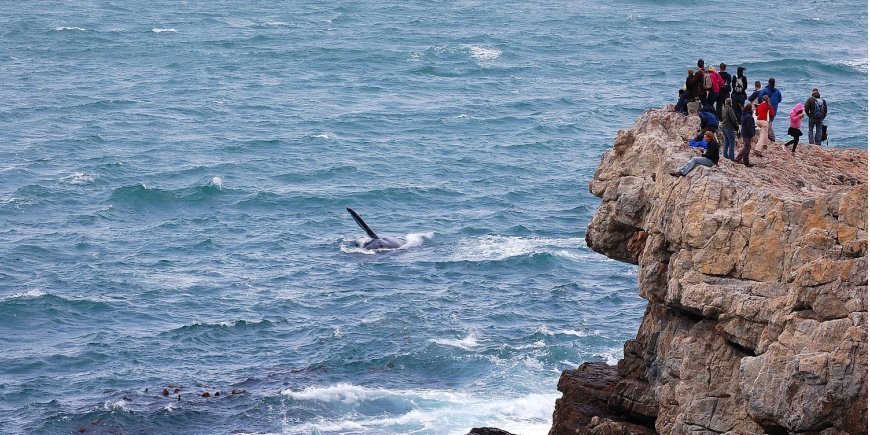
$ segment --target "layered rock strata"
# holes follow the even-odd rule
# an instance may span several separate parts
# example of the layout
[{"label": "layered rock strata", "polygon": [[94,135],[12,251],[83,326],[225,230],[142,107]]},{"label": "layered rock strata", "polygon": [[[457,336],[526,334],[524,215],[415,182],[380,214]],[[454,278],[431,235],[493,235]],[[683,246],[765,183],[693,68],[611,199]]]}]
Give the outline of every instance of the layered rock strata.
[{"label": "layered rock strata", "polygon": [[684,145],[697,130],[697,120],[664,110],[650,110],[641,115],[631,129],[618,132],[613,148],[606,152],[588,188],[603,200],[587,230],[587,245],[608,257],[638,265],[638,292],[649,302],[636,338],[625,343],[624,357],[615,368],[594,362],[563,373],[559,386],[564,395],[557,402],[551,434],[727,433],[732,434],[867,434],[867,150],[825,148],[801,144],[795,155],[776,144],[752,157],[756,166],[748,169],[723,158],[715,168],[698,167],[685,178],[668,175],[698,153]]}]

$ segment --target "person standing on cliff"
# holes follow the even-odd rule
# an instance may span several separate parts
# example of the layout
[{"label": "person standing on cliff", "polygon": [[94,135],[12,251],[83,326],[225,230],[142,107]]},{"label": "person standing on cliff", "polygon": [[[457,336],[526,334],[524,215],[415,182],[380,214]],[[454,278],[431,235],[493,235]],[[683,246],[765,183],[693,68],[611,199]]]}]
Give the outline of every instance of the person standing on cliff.
[{"label": "person standing on cliff", "polygon": [[695,98],[699,98],[702,104],[706,101],[707,97],[705,86],[705,81],[704,66],[705,64],[703,59],[699,59],[697,63],[698,68],[695,72],[693,76],[692,83],[692,91]]},{"label": "person standing on cliff", "polygon": [[744,106],[747,100],[747,95],[746,91],[748,85],[744,67],[738,67],[736,75],[733,76],[731,80],[731,98],[733,102],[735,113],[741,113]]},{"label": "person standing on cliff", "polygon": [[761,82],[759,81],[755,81],[754,86],[754,92],[748,97],[748,101],[752,103],[753,103],[754,107],[761,103],[761,99],[759,97],[760,91],[761,93]]},{"label": "person standing on cliff", "polygon": [[725,103],[725,100],[731,97],[731,91],[732,76],[727,71],[727,65],[724,63],[720,63],[718,75],[719,75],[723,82],[720,88],[718,98],[716,102],[716,111],[718,119],[723,119],[723,112],[722,108]]},{"label": "person standing on cliff", "polygon": [[697,166],[700,165],[711,167],[718,164],[719,158],[719,145],[713,132],[707,131],[704,136],[704,139],[707,143],[706,151],[702,156],[691,158],[680,170],[670,172],[670,175],[677,177],[685,176],[693,169]]},{"label": "person standing on cliff", "polygon": [[769,121],[774,117],[774,112],[769,102],[769,96],[765,95],[761,97],[762,102],[756,107],[757,125],[761,131],[759,140],[757,146],[762,149],[767,149],[769,137],[768,133],[769,127]]},{"label": "person standing on cliff", "polygon": [[762,98],[766,96],[769,97],[769,103],[773,110],[768,121],[768,137],[770,141],[775,141],[775,134],[773,124],[778,108],[779,103],[782,101],[782,96],[779,90],[775,86],[775,78],[771,77],[768,82],[768,85],[759,92],[759,97]]},{"label": "person standing on cliff", "polygon": [[747,102],[742,111],[740,122],[740,134],[743,139],[743,147],[734,162],[742,163],[748,167],[752,167],[753,165],[749,163],[749,156],[751,149],[752,138],[754,137],[756,128],[755,120],[753,116],[753,105],[751,102]]},{"label": "person standing on cliff", "polygon": [[822,131],[822,122],[825,118],[827,114],[827,108],[825,100],[821,98],[820,94],[817,88],[813,88],[811,96],[805,101],[805,111],[808,117],[808,123],[809,127],[808,140],[810,144],[816,144],[821,145]]},{"label": "person standing on cliff", "polygon": [[740,126],[740,122],[737,116],[734,112],[731,98],[727,98],[724,102],[724,106],[722,107],[723,115],[721,124],[721,128],[724,138],[723,156],[728,159],[733,161],[735,157],[734,150],[735,152],[736,133]]}]

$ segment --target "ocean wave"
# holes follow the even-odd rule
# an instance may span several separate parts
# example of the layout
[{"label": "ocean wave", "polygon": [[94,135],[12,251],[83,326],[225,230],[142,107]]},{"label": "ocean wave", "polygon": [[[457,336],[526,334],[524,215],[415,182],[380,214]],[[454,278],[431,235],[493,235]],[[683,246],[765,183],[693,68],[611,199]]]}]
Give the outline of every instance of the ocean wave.
[{"label": "ocean wave", "polygon": [[461,46],[469,52],[471,57],[479,61],[491,61],[497,59],[502,56],[502,51],[496,48],[492,47],[483,46],[475,45],[464,45]]},{"label": "ocean wave", "polygon": [[93,182],[97,179],[97,174],[89,174],[82,172],[75,172],[71,174],[60,178],[59,182],[66,184],[75,185],[82,185],[89,184]]},{"label": "ocean wave", "polygon": [[479,346],[477,334],[471,332],[466,337],[459,339],[441,338],[429,339],[429,343],[430,342],[444,346],[455,347],[470,351]]},{"label": "ocean wave", "polygon": [[[432,390],[396,390],[366,387],[345,383],[306,388],[298,391],[282,389],[281,394],[293,401],[327,403],[340,403],[344,412],[331,418],[322,417],[309,421],[285,427],[285,433],[330,432],[381,433],[391,431],[408,433],[413,432],[466,433],[468,421],[486,422],[491,426],[497,426],[515,433],[546,433],[550,426],[552,405],[559,394],[545,393],[531,393],[509,398],[488,395],[480,396],[459,392]],[[375,409],[384,409],[384,412],[373,413]]]},{"label": "ocean wave", "polygon": [[14,293],[10,295],[4,296],[0,296],[0,303],[10,300],[19,299],[32,299],[41,297],[46,295],[47,293],[42,290],[38,289],[30,289],[23,292]]},{"label": "ocean wave", "polygon": [[87,31],[87,29],[79,27],[71,26],[61,26],[53,28],[56,31]]},{"label": "ocean wave", "polygon": [[176,29],[172,28],[153,28],[152,27],[151,32],[156,33],[161,33],[168,32],[172,33],[176,32]]},{"label": "ocean wave", "polygon": [[112,192],[109,199],[112,203],[141,207],[156,207],[170,205],[176,202],[179,198],[173,192],[157,188],[150,188],[143,184],[115,188]]},{"label": "ocean wave", "polygon": [[464,238],[460,240],[453,255],[453,261],[468,261],[472,262],[493,261],[499,261],[514,257],[544,254],[563,256],[581,256],[574,251],[565,248],[577,248],[585,246],[585,240],[578,238],[554,238],[488,235],[478,238]]},{"label": "ocean wave", "polygon": [[236,329],[242,330],[247,329],[267,329],[276,324],[266,319],[256,320],[247,320],[241,319],[212,323],[195,321],[191,324],[178,327],[171,330],[162,332],[160,335],[192,332],[197,331],[223,330]]}]

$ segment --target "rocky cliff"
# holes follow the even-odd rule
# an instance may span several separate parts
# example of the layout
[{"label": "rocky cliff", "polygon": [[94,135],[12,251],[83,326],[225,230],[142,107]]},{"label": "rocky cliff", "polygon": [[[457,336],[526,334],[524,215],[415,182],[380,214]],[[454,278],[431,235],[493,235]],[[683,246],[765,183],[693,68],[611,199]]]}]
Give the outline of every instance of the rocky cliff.
[{"label": "rocky cliff", "polygon": [[757,166],[748,168],[723,159],[714,168],[698,167],[683,179],[668,175],[696,154],[684,145],[697,128],[697,119],[662,110],[651,110],[641,115],[631,129],[618,132],[613,149],[606,152],[588,188],[603,201],[588,228],[586,241],[591,248],[614,259],[637,264],[639,294],[649,302],[636,338],[625,343],[623,360],[615,367],[593,362],[563,373],[558,386],[563,395],[557,402],[551,434],[785,433],[867,434],[867,150],[834,149],[802,144],[795,155],[775,145],[752,158]]}]

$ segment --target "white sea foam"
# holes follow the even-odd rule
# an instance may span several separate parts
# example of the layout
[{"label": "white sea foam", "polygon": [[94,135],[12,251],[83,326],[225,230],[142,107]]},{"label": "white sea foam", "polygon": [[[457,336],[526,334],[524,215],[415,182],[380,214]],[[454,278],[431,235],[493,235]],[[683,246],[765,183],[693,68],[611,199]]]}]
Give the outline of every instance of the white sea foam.
[{"label": "white sea foam", "polygon": [[[360,237],[356,238],[350,237],[343,237],[340,250],[345,253],[356,253],[369,255],[373,255],[383,251],[389,251],[389,249],[373,250],[363,248],[364,244],[373,239],[366,237]],[[433,232],[425,233],[409,233],[402,237],[407,243],[401,246],[396,250],[405,250],[421,246],[425,241],[435,236]]]},{"label": "white sea foam", "polygon": [[209,184],[216,187],[220,190],[222,190],[223,182],[222,178],[218,176],[214,176],[211,180]]},{"label": "white sea foam", "polygon": [[81,172],[76,172],[70,175],[60,178],[59,182],[74,185],[81,185],[88,184],[92,182],[97,178],[97,174],[89,174]]},{"label": "white sea foam", "polygon": [[497,261],[513,257],[541,253],[550,253],[557,255],[569,248],[578,248],[585,245],[583,239],[577,238],[549,239],[551,238],[487,235],[479,238],[466,238],[459,241],[454,256],[453,261]]},{"label": "white sea foam", "polygon": [[860,71],[864,73],[868,72],[868,58],[862,58],[860,59],[854,59],[842,61],[841,63],[846,66]]},{"label": "white sea foam", "polygon": [[434,236],[434,232],[429,232],[425,233],[409,233],[405,235],[406,243],[398,249],[408,249],[421,246],[424,242],[426,240],[430,239]]},{"label": "white sea foam", "polygon": [[86,29],[80,27],[68,26],[62,26],[58,27],[55,27],[54,30],[57,31],[86,31]]},{"label": "white sea foam", "polygon": [[578,337],[585,337],[589,335],[588,333],[581,331],[565,329],[562,329],[554,331],[550,330],[546,325],[542,325],[536,330],[536,334],[537,333],[550,336],[561,335],[568,335]]},{"label": "white sea foam", "polygon": [[496,48],[483,46],[473,45],[465,45],[462,47],[469,51],[471,57],[477,60],[482,61],[489,61],[497,59],[502,55],[502,51]]},{"label": "white sea foam", "polygon": [[289,26],[289,23],[280,21],[266,21],[265,24],[269,26]]},{"label": "white sea foam", "polygon": [[471,350],[479,345],[478,338],[475,333],[471,332],[466,337],[459,339],[453,339],[445,338],[429,339],[429,341],[440,345],[460,348],[466,350]]},{"label": "white sea foam", "polygon": [[614,349],[609,352],[605,352],[594,355],[603,359],[604,359],[606,364],[613,366],[617,365],[619,360],[621,359],[621,356],[617,356],[614,354],[621,354],[620,350]]},{"label": "white sea foam", "polygon": [[380,415],[368,417],[353,410],[335,420],[320,419],[299,424],[285,423],[284,433],[340,432],[381,432],[385,431],[410,432],[466,433],[472,422],[489,423],[484,425],[498,426],[513,433],[534,434],[545,434],[549,430],[553,403],[559,394],[532,393],[513,398],[494,398],[489,395],[478,397],[470,394],[433,390],[391,390],[379,388],[370,388],[344,383],[321,387],[310,387],[300,391],[284,390],[280,393],[298,401],[339,402],[354,408],[364,402],[405,402],[411,409],[407,412],[395,415]]},{"label": "white sea foam", "polygon": [[151,31],[155,33],[174,32],[176,32],[176,29],[172,28],[152,28]]},{"label": "white sea foam", "polygon": [[15,299],[34,299],[46,295],[44,291],[37,289],[29,289],[29,290],[22,292],[15,293],[4,297],[0,297],[0,302]]},{"label": "white sea foam", "polygon": [[341,328],[337,327],[333,329],[333,337],[337,339],[343,338],[344,334]]}]

